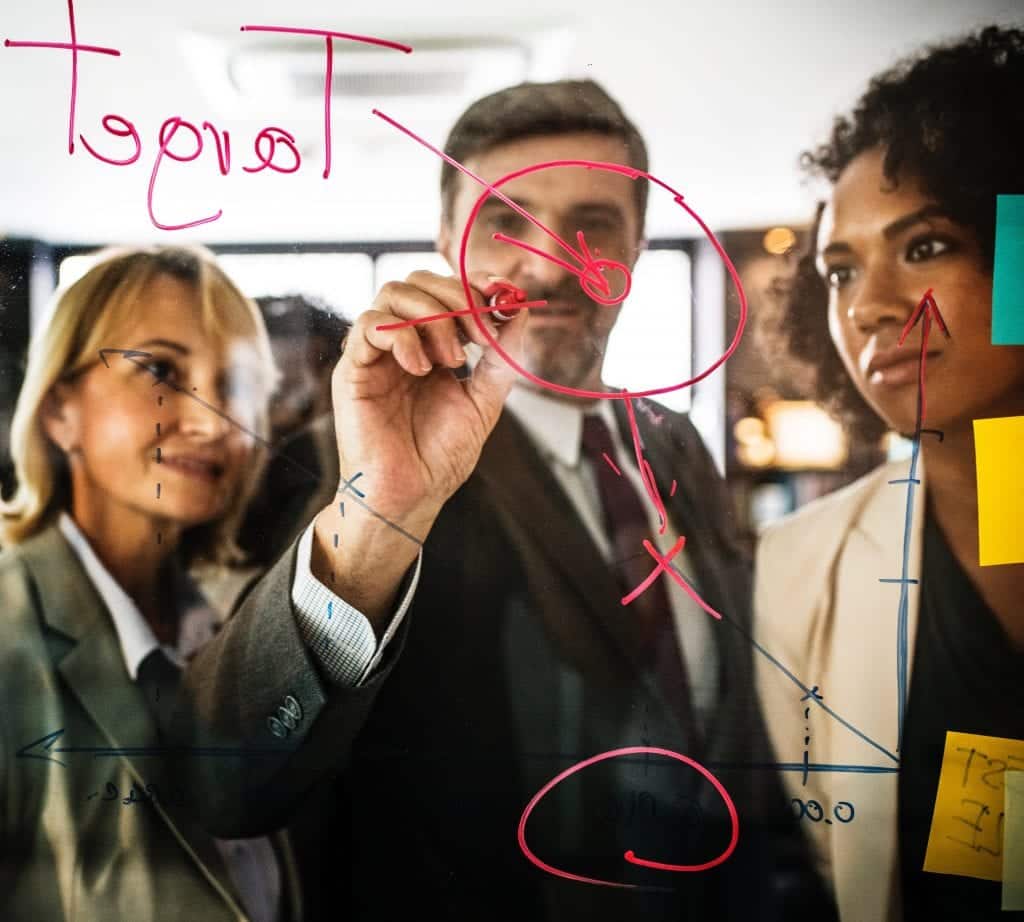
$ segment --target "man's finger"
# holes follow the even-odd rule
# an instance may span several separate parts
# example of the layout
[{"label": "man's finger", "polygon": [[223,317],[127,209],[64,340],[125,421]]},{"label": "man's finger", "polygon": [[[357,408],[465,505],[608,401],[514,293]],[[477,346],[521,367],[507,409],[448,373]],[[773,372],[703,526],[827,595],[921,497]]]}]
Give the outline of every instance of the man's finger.
[{"label": "man's finger", "polygon": [[421,376],[429,373],[432,367],[421,340],[414,328],[405,328],[394,330],[383,330],[379,328],[393,319],[393,315],[371,310],[360,315],[350,330],[342,362],[350,362],[357,367],[367,367],[373,365],[385,354],[390,353],[402,368],[410,374]]},{"label": "man's finger", "polygon": [[[475,405],[489,431],[496,423],[508,394],[518,373],[493,347],[487,347],[481,356],[466,387],[466,392]],[[527,319],[525,312],[521,312],[501,326],[496,339],[508,355],[518,363],[523,361],[523,341]]]}]

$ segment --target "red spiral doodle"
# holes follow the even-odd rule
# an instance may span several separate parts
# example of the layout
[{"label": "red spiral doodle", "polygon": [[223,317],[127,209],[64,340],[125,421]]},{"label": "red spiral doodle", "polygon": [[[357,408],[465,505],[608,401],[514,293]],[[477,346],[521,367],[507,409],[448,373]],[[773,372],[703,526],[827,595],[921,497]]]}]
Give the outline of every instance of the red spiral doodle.
[{"label": "red spiral doodle", "polygon": [[[536,385],[561,393],[586,399],[627,399],[655,396],[682,389],[703,380],[723,364],[737,348],[745,328],[748,315],[748,303],[738,272],[717,238],[700,216],[684,200],[683,195],[666,183],[644,171],[615,163],[586,160],[556,160],[535,164],[507,174],[492,183],[482,183],[485,187],[472,209],[462,235],[459,254],[459,268],[468,310],[489,343],[508,365]],[[626,265],[610,260],[592,257],[581,232],[577,233],[578,250],[572,247],[527,212],[516,205],[500,192],[500,187],[517,178],[543,170],[565,167],[579,167],[617,173],[635,180],[647,180],[672,194],[674,201],[694,219],[723,262],[736,290],[740,305],[739,319],[732,339],[725,352],[704,370],[682,382],[644,390],[595,391],[563,385],[540,378],[523,367],[503,349],[478,315],[481,311],[473,306],[473,291],[468,280],[466,260],[470,234],[479,212],[488,198],[495,194],[555,240],[578,265],[562,260],[501,234],[494,235],[494,239],[514,245],[556,263],[579,277],[581,286],[595,302],[608,306],[620,303],[628,295],[631,285],[631,275]],[[609,270],[621,273],[625,281],[623,293],[613,296],[605,274]]]}]

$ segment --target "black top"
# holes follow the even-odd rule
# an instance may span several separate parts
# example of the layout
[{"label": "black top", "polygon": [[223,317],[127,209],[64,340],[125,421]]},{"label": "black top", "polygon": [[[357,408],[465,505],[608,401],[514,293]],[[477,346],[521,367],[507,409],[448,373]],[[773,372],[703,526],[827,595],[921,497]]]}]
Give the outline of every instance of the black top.
[{"label": "black top", "polygon": [[898,813],[904,916],[905,920],[1007,920],[1012,914],[1000,912],[1001,882],[922,871],[941,767],[947,730],[1015,739],[1024,738],[1024,654],[1014,650],[1010,638],[957,561],[929,509],[925,521],[920,613],[901,758]]}]

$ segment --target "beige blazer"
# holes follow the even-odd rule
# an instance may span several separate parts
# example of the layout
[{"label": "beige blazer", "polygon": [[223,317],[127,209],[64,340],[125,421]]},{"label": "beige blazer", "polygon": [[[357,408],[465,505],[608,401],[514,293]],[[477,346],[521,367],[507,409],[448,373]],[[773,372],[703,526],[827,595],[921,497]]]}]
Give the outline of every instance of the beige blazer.
[{"label": "beige blazer", "polygon": [[[817,705],[766,656],[755,656],[758,683],[771,739],[781,763],[803,763],[805,749],[810,763],[894,768],[898,763],[878,747],[898,756],[897,620],[901,585],[878,580],[901,577],[907,486],[888,482],[909,476],[909,461],[886,464],[846,488],[809,505],[767,530],[758,546],[755,586],[755,632],[758,643],[809,688],[816,685],[824,703],[875,744],[867,742]],[[819,821],[801,820],[811,838],[819,872],[833,887],[843,922],[875,922],[900,918],[897,824],[898,773],[810,772],[805,787],[802,771],[785,771],[784,779],[791,798],[817,801],[824,813]],[[916,490],[910,530],[908,577],[920,578],[924,499],[923,482]],[[908,687],[919,604],[918,585],[908,586]]]},{"label": "beige blazer", "polygon": [[[140,690],[128,677],[111,618],[72,550],[54,526],[0,556],[0,913],[4,920],[130,920],[136,922],[236,922],[247,918],[214,843],[185,807],[157,802],[123,803],[149,789],[187,804],[193,792],[177,790],[161,758],[139,752],[129,755],[93,753],[89,749],[142,749],[159,745],[154,724]],[[278,841],[286,899],[284,918],[299,918],[298,893],[291,855],[283,839]]]}]

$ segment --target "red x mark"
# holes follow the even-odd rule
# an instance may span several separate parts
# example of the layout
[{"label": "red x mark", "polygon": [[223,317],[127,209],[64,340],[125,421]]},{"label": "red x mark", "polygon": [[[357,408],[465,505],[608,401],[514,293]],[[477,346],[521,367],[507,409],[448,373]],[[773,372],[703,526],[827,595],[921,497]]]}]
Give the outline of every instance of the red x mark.
[{"label": "red x mark", "polygon": [[654,547],[649,540],[643,540],[643,546],[658,564],[654,569],[635,589],[620,601],[623,606],[628,605],[648,588],[662,571],[669,576],[703,609],[715,618],[721,620],[722,615],[708,605],[686,581],[675,567],[671,564],[671,560],[685,547],[686,537],[681,535],[666,555],[662,556]]}]

